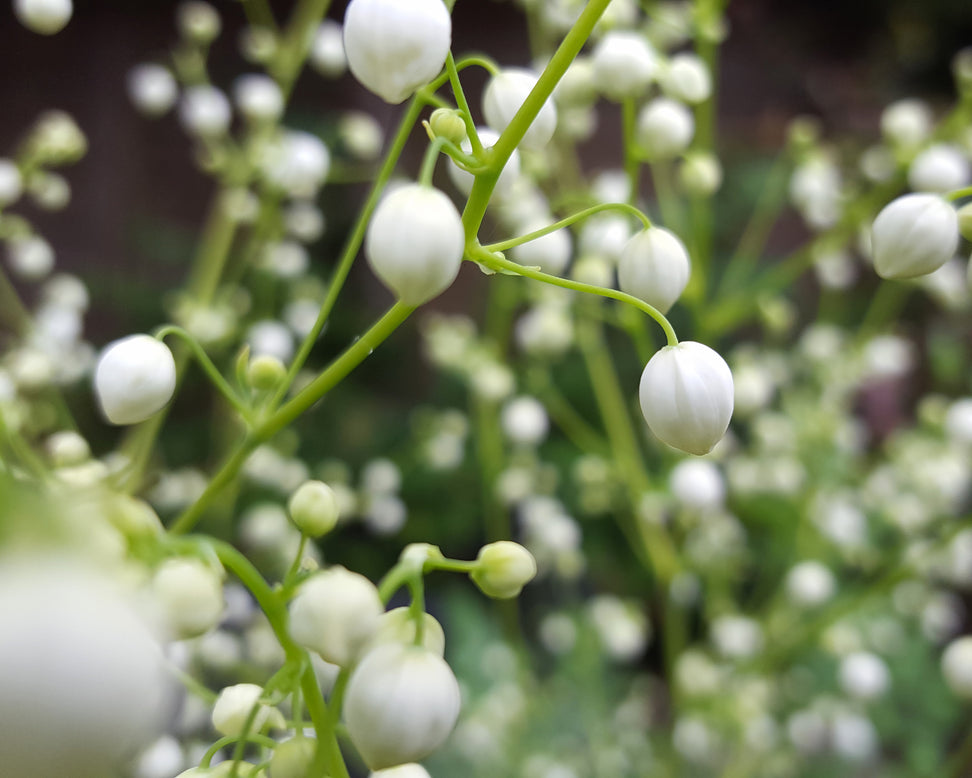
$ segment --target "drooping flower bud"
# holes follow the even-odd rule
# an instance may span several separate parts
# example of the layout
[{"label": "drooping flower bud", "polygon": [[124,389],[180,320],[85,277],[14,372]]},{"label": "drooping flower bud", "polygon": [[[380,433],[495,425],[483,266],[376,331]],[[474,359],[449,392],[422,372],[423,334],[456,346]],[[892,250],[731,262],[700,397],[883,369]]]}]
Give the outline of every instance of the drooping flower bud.
[{"label": "drooping flower bud", "polygon": [[648,426],[658,438],[669,445],[688,453],[702,455],[708,453],[724,435],[732,414],[734,393],[732,375],[728,366],[718,353],[701,343],[686,341],[673,346],[667,346],[658,351],[647,364],[642,376],[639,391],[641,408]]},{"label": "drooping flower bud", "polygon": [[51,35],[55,34],[64,28],[72,16],[73,8],[72,0],[14,0],[14,12],[20,22],[31,31],[45,35]]},{"label": "drooping flower bud", "polygon": [[321,24],[314,35],[308,61],[311,67],[324,76],[330,78],[337,78],[344,74],[347,68],[347,58],[345,54],[342,25],[337,22],[325,19]]},{"label": "drooping flower bud", "polygon": [[[501,134],[509,124],[537,83],[538,75],[530,70],[518,68],[508,68],[502,70],[491,79],[484,92],[482,101],[483,113],[489,126]],[[538,150],[543,149],[552,137],[557,125],[557,109],[552,99],[548,99],[544,104],[523,137],[521,144],[524,148]]]},{"label": "drooping flower bud", "polygon": [[652,100],[645,105],[639,114],[637,122],[637,131],[638,141],[648,153],[652,160],[670,159],[676,157],[688,147],[694,135],[695,128],[693,115],[684,104],[668,98],[660,97]]},{"label": "drooping flower bud", "polygon": [[608,97],[617,101],[638,97],[646,91],[659,70],[658,55],[641,34],[628,31],[616,31],[605,34],[592,52],[592,63],[595,83],[598,90]]},{"label": "drooping flower bud", "polygon": [[524,585],[535,577],[537,572],[536,560],[528,550],[519,544],[511,541],[499,541],[482,546],[477,557],[477,568],[470,573],[470,577],[483,593],[490,597],[498,599],[508,599],[518,596]]},{"label": "drooping flower bud", "polygon": [[211,85],[195,85],[186,89],[180,102],[179,113],[180,122],[185,130],[191,134],[206,137],[223,135],[229,127],[232,117],[232,112],[229,100],[221,90]]},{"label": "drooping flower bud", "polygon": [[454,109],[444,108],[438,108],[430,115],[429,125],[434,136],[443,138],[457,145],[462,144],[467,138],[467,128],[460,112]]},{"label": "drooping flower bud", "polygon": [[872,226],[872,251],[875,270],[882,277],[888,279],[907,279],[933,272],[954,256],[959,240],[958,219],[954,208],[939,196],[932,194],[911,194],[896,198],[879,213]]},{"label": "drooping flower bud", "polygon": [[369,767],[378,770],[420,760],[439,748],[453,729],[459,714],[460,696],[458,683],[449,665],[438,655],[420,646],[390,643],[376,647],[367,653],[352,673],[346,691],[344,710],[349,733],[352,741]]},{"label": "drooping flower bud", "polygon": [[282,115],[284,108],[284,95],[275,80],[264,74],[244,74],[237,79],[234,85],[234,100],[241,114],[248,120],[255,123],[276,121]]},{"label": "drooping flower bud", "polygon": [[349,66],[356,79],[391,105],[401,103],[420,87],[431,81],[442,69],[451,44],[451,17],[442,0],[350,0],[344,20],[344,45]]},{"label": "drooping flower bud", "polygon": [[695,105],[702,102],[710,97],[712,89],[712,82],[710,73],[704,61],[696,55],[691,53],[682,53],[674,56],[663,71],[660,80],[662,88],[667,95],[682,102]]},{"label": "drooping flower bud", "polygon": [[267,182],[294,198],[314,198],[325,181],[330,169],[331,157],[327,146],[317,136],[307,132],[292,130],[284,130],[278,138],[269,144],[263,151],[259,162],[261,173]]},{"label": "drooping flower bud", "polygon": [[111,423],[121,425],[138,423],[152,416],[167,404],[174,393],[176,381],[176,366],[171,352],[165,344],[148,335],[141,334],[130,336],[114,342],[105,349],[99,358],[94,377],[94,388],[104,414]]},{"label": "drooping flower bud", "polygon": [[914,192],[930,192],[945,193],[967,186],[972,178],[972,168],[965,154],[956,146],[948,144],[933,144],[917,155],[912,162],[908,171],[908,183]]},{"label": "drooping flower bud", "polygon": [[321,481],[311,480],[303,483],[292,495],[288,503],[288,510],[293,521],[303,533],[311,537],[319,537],[331,531],[337,523],[339,516],[339,505],[335,494],[331,487]]},{"label": "drooping flower bud", "polygon": [[[399,607],[386,612],[381,617],[379,626],[368,645],[367,651],[383,643],[416,644],[417,627],[416,620],[408,607]],[[423,613],[423,633],[422,646],[440,657],[444,655],[445,641],[444,632],[439,622],[429,613]]]},{"label": "drooping flower bud", "polygon": [[316,739],[298,735],[281,743],[275,748],[269,764],[269,770],[271,778],[305,778],[310,775],[316,746]]},{"label": "drooping flower bud", "polygon": [[242,734],[254,707],[258,707],[250,729],[251,732],[259,732],[268,726],[284,727],[283,717],[277,709],[260,701],[264,689],[256,684],[242,683],[222,689],[213,707],[212,720],[214,728],[223,735],[234,736]]},{"label": "drooping flower bud", "polygon": [[638,233],[628,240],[622,252],[618,266],[618,278],[621,291],[642,299],[663,313],[668,311],[684,290],[688,282],[691,270],[689,257],[685,246],[677,236],[664,228],[652,227]]},{"label": "drooping flower bud", "polygon": [[152,591],[159,606],[171,637],[181,639],[199,636],[217,626],[224,610],[222,583],[218,574],[200,560],[175,558],[165,561],[156,571],[152,584]]},{"label": "drooping flower bud", "polygon": [[135,66],[128,74],[127,83],[129,96],[136,109],[147,116],[159,116],[167,112],[175,103],[178,97],[178,86],[171,72],[165,66],[147,63]]},{"label": "drooping flower bud", "polygon": [[458,274],[464,249],[465,240],[461,217],[450,199],[438,189],[413,183],[397,189],[383,199],[376,209],[366,234],[365,252],[371,268],[387,287],[405,304],[417,306],[437,296],[452,284]]},{"label": "drooping flower bud", "polygon": [[384,609],[375,586],[365,577],[341,567],[333,567],[310,578],[303,583],[290,606],[290,631],[296,642],[320,654],[326,661],[342,666],[351,664],[379,627],[380,617]]}]

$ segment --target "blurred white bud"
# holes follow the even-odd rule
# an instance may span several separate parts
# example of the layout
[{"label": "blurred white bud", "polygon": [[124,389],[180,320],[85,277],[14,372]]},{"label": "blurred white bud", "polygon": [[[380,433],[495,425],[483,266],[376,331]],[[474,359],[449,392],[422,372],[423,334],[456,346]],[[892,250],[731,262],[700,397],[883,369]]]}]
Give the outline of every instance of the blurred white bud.
[{"label": "blurred white bud", "polygon": [[308,60],[312,68],[322,75],[329,78],[337,78],[344,74],[348,64],[344,49],[343,30],[341,24],[333,20],[325,19],[315,32]]},{"label": "blurred white bud", "polygon": [[640,111],[637,118],[637,139],[652,160],[662,160],[676,157],[686,150],[691,142],[695,132],[695,122],[692,113],[684,104],[668,98],[661,97],[650,100]]},{"label": "blurred white bud", "polygon": [[758,622],[750,618],[737,615],[726,615],[714,619],[711,626],[711,636],[716,649],[726,658],[739,660],[753,657],[762,650],[764,640],[762,630]]},{"label": "blurred white bud", "polygon": [[[500,133],[504,131],[520,108],[537,82],[538,74],[531,70],[516,68],[505,68],[491,78],[484,92],[482,100],[483,114],[488,125],[495,131]],[[557,109],[551,98],[543,105],[524,136],[521,144],[524,149],[542,150],[552,138],[557,124]]]},{"label": "blurred white bud", "polygon": [[679,101],[693,105],[703,102],[710,97],[712,90],[712,80],[708,68],[703,60],[693,53],[681,53],[675,55],[666,66],[662,68],[660,79],[661,86],[666,95]]},{"label": "blurred white bud", "polygon": [[[501,172],[495,188],[495,196],[499,199],[509,198],[513,193],[521,171],[521,163],[519,151],[514,150]],[[454,161],[450,161],[447,169],[452,182],[461,193],[468,196],[472,188],[474,175],[460,168]],[[488,127],[477,127],[477,134],[486,151],[495,144],[499,137],[499,133]],[[470,139],[466,138],[459,144],[464,152],[471,153],[472,148]]]},{"label": "blurred white bud", "polygon": [[338,128],[341,140],[349,152],[359,159],[367,161],[376,160],[380,155],[384,141],[384,134],[381,124],[370,114],[360,111],[346,111],[340,119]]},{"label": "blurred white bud", "polygon": [[537,446],[545,439],[549,429],[549,420],[543,404],[535,398],[528,396],[521,396],[509,400],[504,406],[501,413],[501,426],[508,439],[517,444],[527,446]]},{"label": "blurred white bud", "polygon": [[890,674],[886,664],[879,656],[869,652],[860,651],[848,655],[841,660],[839,671],[839,680],[842,688],[849,696],[862,700],[873,700],[883,696],[887,692],[890,685]]},{"label": "blurred white bud", "polygon": [[723,172],[720,160],[713,154],[701,152],[687,154],[678,171],[679,181],[683,189],[692,196],[701,197],[708,197],[714,194],[721,186],[723,179]]},{"label": "blurred white bud", "polygon": [[187,88],[182,95],[179,107],[179,118],[184,129],[191,134],[207,137],[225,134],[229,127],[232,116],[230,101],[221,90],[211,85],[195,85]]},{"label": "blurred white bud", "polygon": [[[554,275],[562,275],[570,260],[572,249],[572,243],[569,231],[565,229],[558,229],[546,235],[510,249],[511,256],[517,263],[529,267],[539,267],[543,272]],[[553,218],[522,223],[520,230],[525,234],[544,228],[552,222]]]},{"label": "blurred white bud", "polygon": [[677,501],[683,506],[691,510],[704,511],[714,510],[722,506],[726,493],[726,486],[724,477],[716,464],[708,460],[686,459],[678,463],[672,470],[669,476],[669,486]]},{"label": "blurred white bud", "polygon": [[631,31],[618,31],[605,34],[595,47],[591,56],[595,84],[599,91],[611,99],[619,101],[638,97],[645,93],[659,70],[658,55],[641,34]]},{"label": "blurred white bud", "polygon": [[193,559],[172,558],[162,563],[157,570],[152,583],[152,592],[160,608],[170,635],[176,640],[197,636],[217,627],[223,612],[224,604],[221,578],[213,569],[201,561]]},{"label": "blurred white bud", "polygon": [[245,74],[236,78],[233,91],[234,101],[241,115],[248,120],[255,123],[272,122],[280,118],[284,109],[284,97],[280,88],[274,79],[264,74]]},{"label": "blurred white bud", "polygon": [[14,0],[14,12],[20,22],[27,28],[34,32],[45,35],[52,35],[62,30],[68,24],[73,12],[72,0]]},{"label": "blurred white bud", "polygon": [[212,710],[212,723],[217,732],[227,736],[236,736],[242,734],[254,708],[258,708],[249,731],[258,733],[267,727],[283,728],[284,724],[282,716],[276,709],[260,701],[263,694],[263,688],[255,684],[243,683],[222,688]]},{"label": "blurred white bud", "polygon": [[916,99],[904,99],[889,105],[882,114],[880,122],[883,135],[891,144],[907,148],[913,148],[919,146],[928,138],[932,131],[933,119],[930,109],[924,102]]},{"label": "blurred white bud", "polygon": [[828,601],[833,595],[836,589],[836,584],[833,574],[828,567],[817,561],[808,560],[799,563],[790,569],[785,580],[786,592],[791,601],[800,607],[815,607]]},{"label": "blurred white bud", "polygon": [[967,186],[972,178],[972,169],[967,158],[959,148],[945,144],[934,144],[918,154],[911,163],[908,172],[908,182],[913,191],[924,192],[946,193]]},{"label": "blurred white bud", "polygon": [[179,30],[182,35],[203,45],[210,43],[218,36],[221,30],[221,20],[219,14],[213,6],[201,0],[187,0],[180,4],[177,10],[177,23]]},{"label": "blurred white bud", "polygon": [[55,264],[55,257],[53,248],[45,239],[38,236],[32,236],[14,240],[7,244],[7,257],[12,273],[19,278],[30,281],[40,280],[50,274]]},{"label": "blurred white bud", "polygon": [[287,365],[294,353],[294,342],[292,334],[287,326],[276,320],[267,319],[256,322],[249,327],[246,334],[246,341],[249,345],[252,357],[261,356],[272,356]]},{"label": "blurred white bud", "polygon": [[19,199],[23,191],[23,179],[19,169],[15,162],[9,159],[4,158],[0,158],[0,209],[14,203]]},{"label": "blurred white bud", "polygon": [[972,636],[965,636],[952,641],[946,648],[941,659],[941,669],[946,682],[953,694],[964,699],[972,699]]},{"label": "blurred white bud", "polygon": [[174,77],[166,67],[155,64],[141,64],[132,68],[127,77],[127,85],[129,97],[136,109],[145,115],[154,117],[164,114],[172,108],[178,97],[178,87]]},{"label": "blurred white bud", "polygon": [[313,198],[327,179],[331,160],[328,148],[317,136],[306,132],[291,130],[285,130],[265,148],[259,163],[263,177],[268,183],[295,198]]}]

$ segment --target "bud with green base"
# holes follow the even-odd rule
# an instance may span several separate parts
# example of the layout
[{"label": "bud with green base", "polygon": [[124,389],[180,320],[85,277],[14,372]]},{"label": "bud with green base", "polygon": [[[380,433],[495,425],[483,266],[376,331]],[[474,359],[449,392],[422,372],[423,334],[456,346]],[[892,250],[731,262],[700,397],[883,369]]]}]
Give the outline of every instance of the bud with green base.
[{"label": "bud with green base", "polygon": [[281,743],[275,748],[269,764],[269,770],[270,778],[309,778],[317,745],[314,739],[301,736],[297,736]]},{"label": "bud with green base", "polygon": [[483,593],[490,597],[498,599],[508,599],[518,596],[524,585],[536,576],[537,566],[533,555],[521,545],[511,541],[498,541],[482,547],[478,555],[476,568],[470,573],[470,577]]},{"label": "bud with green base", "polygon": [[288,503],[288,510],[292,520],[301,532],[310,537],[320,537],[331,531],[337,524],[340,512],[337,497],[331,487],[321,481],[311,480],[303,483],[292,495]]}]

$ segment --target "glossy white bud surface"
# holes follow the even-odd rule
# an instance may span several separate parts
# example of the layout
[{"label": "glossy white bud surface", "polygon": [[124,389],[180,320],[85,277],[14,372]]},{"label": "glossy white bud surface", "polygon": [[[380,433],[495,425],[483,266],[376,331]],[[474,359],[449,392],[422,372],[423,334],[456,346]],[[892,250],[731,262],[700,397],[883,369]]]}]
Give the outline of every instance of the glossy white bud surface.
[{"label": "glossy white bud surface", "polygon": [[618,278],[621,291],[642,299],[663,313],[668,311],[684,290],[688,282],[691,270],[688,252],[681,240],[673,233],[663,228],[651,227],[636,234],[629,239],[622,251],[618,266]]},{"label": "glossy white bud surface", "polygon": [[439,190],[419,184],[401,186],[384,198],[375,210],[365,238],[365,253],[371,268],[387,287],[405,304],[417,306],[437,296],[452,284],[459,271],[465,244],[464,232],[460,215],[450,199]]},{"label": "glossy white bud surface", "polygon": [[701,455],[709,452],[723,438],[732,414],[734,394],[732,375],[728,366],[718,353],[701,343],[686,341],[674,346],[667,346],[659,350],[647,364],[642,376],[639,391],[641,408],[648,426],[659,439],[673,447],[692,454]]},{"label": "glossy white bud surface", "polygon": [[451,17],[442,0],[350,0],[344,20],[344,45],[349,67],[357,80],[388,103],[395,104],[401,103],[420,87],[431,81],[441,71],[451,44]]},{"label": "glossy white bud surface", "polygon": [[166,405],[174,393],[176,381],[176,368],[172,353],[165,344],[148,335],[139,334],[127,337],[109,344],[99,357],[94,376],[94,389],[104,414],[111,423],[121,425],[138,423],[152,416]]},{"label": "glossy white bud surface", "polygon": [[954,256],[959,240],[958,219],[955,209],[941,197],[933,194],[910,194],[895,199],[879,213],[872,226],[872,252],[875,270],[882,277],[888,279],[907,279],[933,272]]}]

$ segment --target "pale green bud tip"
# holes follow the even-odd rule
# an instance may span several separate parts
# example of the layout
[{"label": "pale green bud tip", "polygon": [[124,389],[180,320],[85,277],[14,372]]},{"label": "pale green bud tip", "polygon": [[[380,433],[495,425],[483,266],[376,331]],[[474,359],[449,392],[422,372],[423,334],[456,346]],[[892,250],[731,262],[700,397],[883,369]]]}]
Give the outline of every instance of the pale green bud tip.
[{"label": "pale green bud tip", "polygon": [[312,537],[319,537],[331,531],[337,523],[340,511],[337,498],[331,487],[320,481],[311,480],[304,483],[293,493],[288,503],[289,513],[296,526],[304,533]]},{"label": "pale green bud tip", "polygon": [[251,387],[258,391],[269,391],[277,388],[286,376],[286,368],[277,357],[269,355],[258,355],[251,360],[247,369],[247,380]]},{"label": "pale green bud tip", "polygon": [[310,775],[317,741],[300,735],[282,743],[275,749],[269,765],[269,769],[271,778],[306,778]]},{"label": "pale green bud tip", "polygon": [[430,116],[429,125],[434,136],[443,138],[457,145],[461,144],[467,137],[466,125],[459,111],[446,108],[438,108]]},{"label": "pale green bud tip", "polygon": [[518,595],[525,584],[536,576],[537,566],[533,555],[523,546],[511,541],[499,541],[482,547],[477,558],[477,568],[469,575],[475,584],[489,597],[500,599],[509,599]]}]

